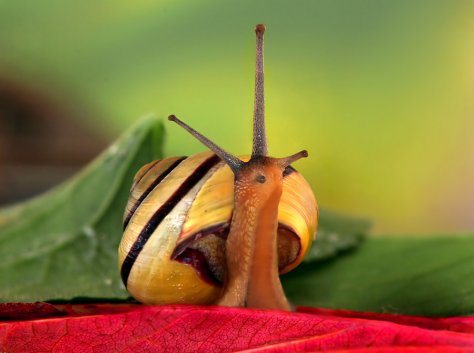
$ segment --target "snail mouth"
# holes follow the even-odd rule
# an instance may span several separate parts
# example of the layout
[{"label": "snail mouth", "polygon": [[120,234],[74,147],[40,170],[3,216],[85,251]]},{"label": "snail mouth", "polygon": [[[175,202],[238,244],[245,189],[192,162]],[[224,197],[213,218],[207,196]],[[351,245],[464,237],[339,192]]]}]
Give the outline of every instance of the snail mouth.
[{"label": "snail mouth", "polygon": [[[193,267],[199,277],[210,285],[222,287],[226,273],[225,245],[227,237],[229,233],[229,223],[225,222],[201,230],[188,236],[177,245],[171,256],[172,260],[188,265]],[[278,247],[279,269],[280,273],[285,273],[287,268],[300,256],[302,249],[300,239],[296,232],[290,227],[279,222],[278,227]]]}]

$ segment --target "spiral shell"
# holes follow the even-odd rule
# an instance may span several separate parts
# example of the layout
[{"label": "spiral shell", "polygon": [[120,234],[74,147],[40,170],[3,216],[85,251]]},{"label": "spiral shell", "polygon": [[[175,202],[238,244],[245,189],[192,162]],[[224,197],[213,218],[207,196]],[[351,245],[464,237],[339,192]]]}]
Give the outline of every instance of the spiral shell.
[{"label": "spiral shell", "polygon": [[[225,254],[225,240],[228,233],[233,210],[234,193],[234,174],[213,152],[204,152],[188,157],[173,157],[149,163],[140,169],[134,179],[124,217],[124,233],[119,248],[119,265],[123,281],[131,295],[141,302],[153,304],[184,303],[195,304],[213,303],[218,298],[226,271]],[[278,212],[278,249],[280,273],[287,273],[300,263],[311,246],[316,231],[318,211],[315,198],[310,187],[302,175],[289,166],[284,173],[283,190]],[[241,157],[245,161],[249,157]]]}]

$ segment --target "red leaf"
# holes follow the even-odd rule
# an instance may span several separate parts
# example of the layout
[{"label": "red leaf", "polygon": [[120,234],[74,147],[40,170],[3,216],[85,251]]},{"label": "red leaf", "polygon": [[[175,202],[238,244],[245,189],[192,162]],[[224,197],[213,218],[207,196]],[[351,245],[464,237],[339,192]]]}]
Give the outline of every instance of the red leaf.
[{"label": "red leaf", "polygon": [[474,317],[437,318],[425,317],[407,316],[394,314],[386,314],[366,312],[356,312],[345,310],[335,310],[319,308],[305,307],[298,307],[298,312],[348,318],[355,318],[371,320],[382,320],[409,326],[416,326],[433,330],[447,330],[474,334]]},{"label": "red leaf", "polygon": [[38,302],[34,303],[0,303],[0,320],[9,320],[16,319],[16,320],[36,318],[54,316],[65,315],[62,311],[50,304],[42,302]]},{"label": "red leaf", "polygon": [[[53,305],[37,303],[33,304],[5,304],[0,307],[0,315],[14,320],[0,322],[0,350],[10,353],[19,352],[220,352],[244,351],[249,352],[311,352],[315,351],[344,352],[398,353],[403,352],[474,352],[474,317],[438,319],[308,308],[299,308],[300,312],[290,313],[277,311],[215,307],[181,306],[150,306],[123,304],[73,305]],[[17,320],[25,317],[25,311],[36,308],[26,320]],[[12,314],[13,310],[22,314],[18,317]]]}]

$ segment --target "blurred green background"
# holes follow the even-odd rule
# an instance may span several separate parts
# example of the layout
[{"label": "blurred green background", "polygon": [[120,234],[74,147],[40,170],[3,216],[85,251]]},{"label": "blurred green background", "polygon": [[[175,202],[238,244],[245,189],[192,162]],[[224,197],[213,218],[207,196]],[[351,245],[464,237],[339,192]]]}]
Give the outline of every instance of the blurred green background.
[{"label": "blurred green background", "polygon": [[[44,0],[35,2],[0,1],[0,179],[4,195],[16,189],[19,195],[0,200],[5,203],[24,197],[20,192],[42,177],[46,180],[38,189],[67,176],[141,116],[150,112],[164,118],[172,112],[233,153],[249,153],[251,143],[251,119],[253,106],[255,23],[266,23],[266,105],[270,153],[277,156],[290,154],[306,147],[311,157],[294,165],[309,179],[322,206],[374,219],[376,233],[427,233],[461,232],[474,229],[474,1],[367,0],[275,1],[82,1]],[[175,126],[168,126],[166,153],[170,155],[194,153],[204,148]]]}]

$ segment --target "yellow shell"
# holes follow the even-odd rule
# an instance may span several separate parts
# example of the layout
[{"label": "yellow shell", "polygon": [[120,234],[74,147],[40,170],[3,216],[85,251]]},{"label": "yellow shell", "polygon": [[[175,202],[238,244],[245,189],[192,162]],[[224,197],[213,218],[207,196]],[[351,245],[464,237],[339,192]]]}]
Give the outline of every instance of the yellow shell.
[{"label": "yellow shell", "polygon": [[[225,238],[228,232],[233,209],[233,199],[234,177],[232,171],[213,152],[204,152],[188,157],[173,157],[150,163],[142,167],[135,176],[124,217],[124,233],[119,248],[119,265],[124,283],[132,296],[142,302],[152,304],[184,303],[195,304],[213,303],[219,296],[222,281],[225,274]],[[310,247],[315,235],[318,215],[315,197],[310,187],[301,174],[290,167],[286,170],[278,215],[278,248],[280,273],[285,273],[296,267],[302,260]],[[245,161],[249,157],[240,157]]]}]

